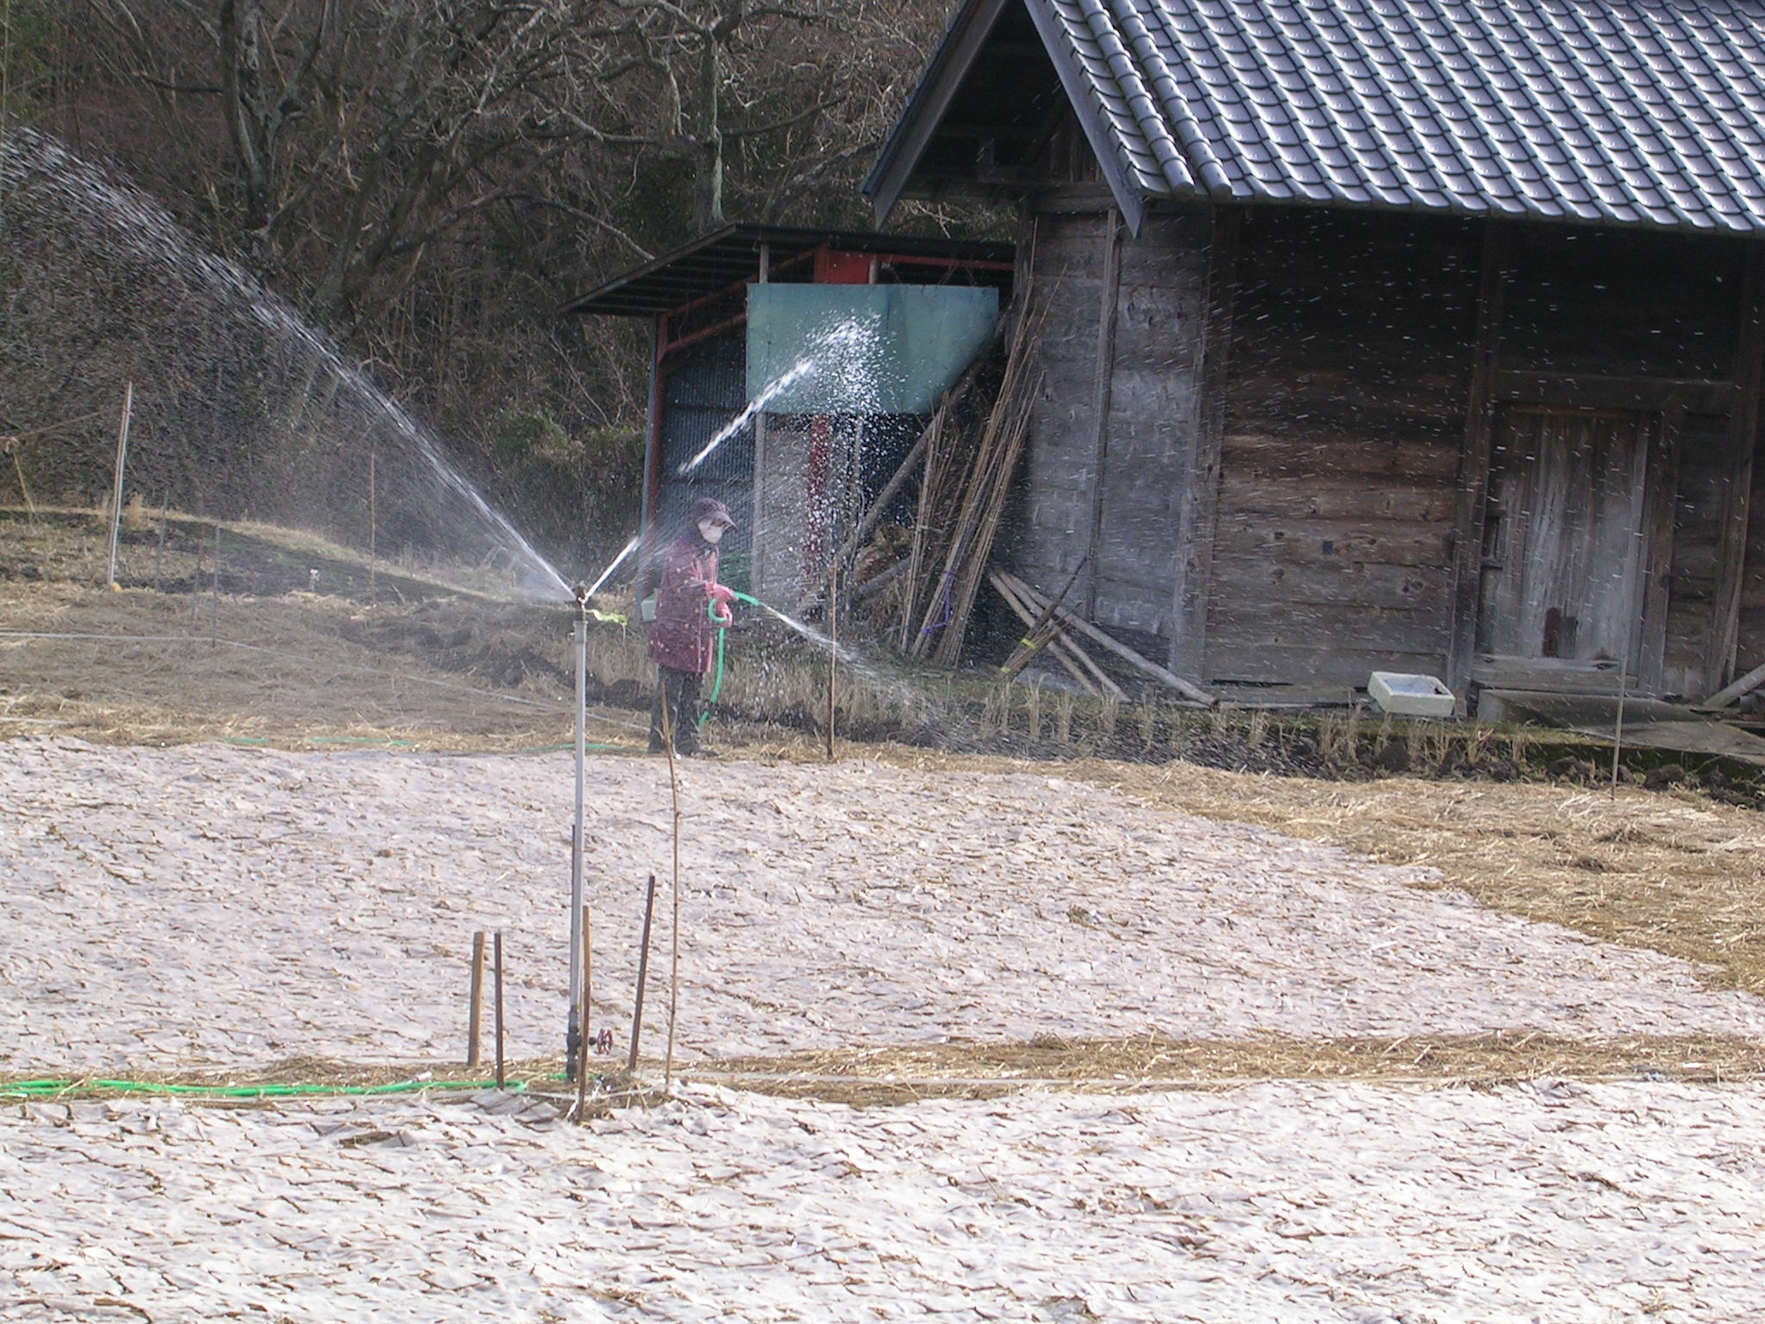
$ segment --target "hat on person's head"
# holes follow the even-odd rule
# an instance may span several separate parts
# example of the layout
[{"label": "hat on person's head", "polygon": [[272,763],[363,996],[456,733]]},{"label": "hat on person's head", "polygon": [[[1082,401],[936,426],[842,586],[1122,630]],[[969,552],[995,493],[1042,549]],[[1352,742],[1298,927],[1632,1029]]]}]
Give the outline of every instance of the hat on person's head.
[{"label": "hat on person's head", "polygon": [[695,525],[708,519],[713,520],[727,527],[735,527],[735,522],[725,504],[713,498],[703,497],[696,500],[691,508],[690,521]]}]

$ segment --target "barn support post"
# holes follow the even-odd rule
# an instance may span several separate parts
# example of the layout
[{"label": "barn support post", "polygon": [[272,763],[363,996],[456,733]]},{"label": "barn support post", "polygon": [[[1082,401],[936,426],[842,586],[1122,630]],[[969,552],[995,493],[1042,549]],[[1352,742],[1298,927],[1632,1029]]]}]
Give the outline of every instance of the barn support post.
[{"label": "barn support post", "polygon": [[1738,392],[1730,417],[1729,437],[1730,459],[1718,547],[1715,588],[1712,597],[1709,651],[1704,666],[1704,694],[1715,692],[1732,677],[1737,654],[1741,593],[1745,570],[1751,490],[1760,419],[1760,393],[1765,380],[1765,252],[1759,242],[1748,244],[1739,314],[1741,318],[1734,377]]},{"label": "barn support post", "polygon": [[1236,209],[1213,208],[1210,214],[1211,240],[1201,338],[1201,382],[1196,411],[1176,443],[1188,452],[1184,488],[1177,503],[1169,671],[1206,682],[1207,620],[1219,491],[1221,457],[1226,420],[1229,358],[1233,332],[1241,215]]},{"label": "barn support post", "polygon": [[1466,409],[1465,439],[1461,455],[1454,526],[1454,578],[1446,681],[1464,711],[1475,643],[1483,554],[1483,540],[1494,422],[1494,390],[1505,286],[1512,236],[1507,225],[1492,221],[1485,224],[1476,331]]},{"label": "barn support post", "polygon": [[1109,411],[1111,406],[1121,265],[1121,218],[1116,208],[1105,212],[1096,370],[1092,403],[1095,417],[1094,452],[1091,479],[1091,510],[1085,561],[1088,566],[1082,612],[1086,619],[1095,619],[1098,593],[1098,577],[1108,458]]},{"label": "barn support post", "polygon": [[659,314],[652,320],[648,423],[644,457],[639,528],[639,542],[636,583],[641,598],[654,553],[652,525],[658,513],[662,435],[663,357],[667,334],[667,314]]},{"label": "barn support post", "polygon": [[[767,583],[765,522],[766,496],[765,486],[768,469],[768,414],[762,409],[753,419],[753,440],[752,495],[749,531],[749,589],[758,597]],[[771,245],[763,242],[759,248],[758,284],[770,283]]]}]

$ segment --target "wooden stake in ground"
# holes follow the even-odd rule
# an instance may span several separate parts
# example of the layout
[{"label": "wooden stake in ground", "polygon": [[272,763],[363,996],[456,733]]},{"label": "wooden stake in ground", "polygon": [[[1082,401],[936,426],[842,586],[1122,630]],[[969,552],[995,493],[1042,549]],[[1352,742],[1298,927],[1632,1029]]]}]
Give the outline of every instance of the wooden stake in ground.
[{"label": "wooden stake in ground", "polygon": [[220,561],[220,527],[217,521],[213,527],[213,560],[211,584],[211,647],[218,645],[218,585]]},{"label": "wooden stake in ground", "polygon": [[647,980],[651,928],[656,887],[656,876],[652,873],[649,877],[641,932],[636,991],[634,1002],[633,1020],[628,1053],[628,1071],[635,1072],[638,1061],[644,999]]},{"label": "wooden stake in ground", "polygon": [[19,488],[28,516],[34,522],[36,513],[32,497],[22,470],[20,455],[22,448],[19,437],[15,435],[0,436],[0,455],[8,456],[12,459]]},{"label": "wooden stake in ground", "polygon": [[837,626],[837,574],[828,580],[828,607],[829,645],[826,717],[826,757],[829,762],[835,761],[835,732],[838,624]]},{"label": "wooden stake in ground", "polygon": [[133,381],[126,385],[119,428],[114,465],[109,542],[109,561],[106,583],[108,588],[115,590],[119,587],[116,581],[116,569],[126,456],[132,412]]},{"label": "wooden stake in ground", "polygon": [[498,1089],[504,1088],[506,1082],[504,1044],[504,982],[503,933],[499,930],[494,933],[493,949],[495,1082]]},{"label": "wooden stake in ground", "polygon": [[485,930],[474,933],[471,963],[466,1067],[475,1068],[480,1065],[480,1048],[486,936]]},{"label": "wooden stake in ground", "polygon": [[163,587],[162,574],[163,555],[166,537],[168,520],[167,515],[169,494],[162,492],[162,499],[160,509],[160,517],[154,564],[154,583],[156,592],[161,592]]},{"label": "wooden stake in ground", "polygon": [[673,738],[671,706],[665,684],[662,688],[662,715],[663,741],[667,760],[672,806],[672,869],[673,913],[671,929],[671,973],[665,1060],[664,1094],[670,1093],[678,997],[680,901],[680,831],[681,817],[677,771]]}]

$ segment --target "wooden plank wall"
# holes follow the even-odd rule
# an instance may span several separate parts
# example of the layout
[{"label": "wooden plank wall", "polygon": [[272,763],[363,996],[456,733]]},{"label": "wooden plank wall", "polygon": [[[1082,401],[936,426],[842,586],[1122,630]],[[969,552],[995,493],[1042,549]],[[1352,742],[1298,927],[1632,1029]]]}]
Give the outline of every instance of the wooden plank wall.
[{"label": "wooden plank wall", "polygon": [[1701,699],[1706,693],[1704,675],[1710,638],[1725,490],[1731,466],[1727,457],[1729,421],[1725,415],[1687,413],[1681,427],[1677,490],[1674,505],[1671,562],[1669,569],[1662,686],[1665,693]]},{"label": "wooden plank wall", "polygon": [[[1200,415],[1200,370],[1206,273],[1206,217],[1198,214],[1147,217],[1141,236],[1121,242],[1105,451],[1102,457],[1100,523],[1093,542],[1096,589],[1093,619],[1105,628],[1147,644],[1170,636],[1181,508]],[[1168,649],[1160,645],[1153,654],[1162,657]]]},{"label": "wooden plank wall", "polygon": [[1765,663],[1765,452],[1765,430],[1762,430],[1751,475],[1751,497],[1739,610],[1738,648],[1734,668],[1735,674],[1742,674]]},{"label": "wooden plank wall", "polygon": [[1198,417],[1201,314],[1205,286],[1207,219],[1200,212],[1150,216],[1138,238],[1118,229],[1111,254],[1110,226],[1120,225],[1112,213],[1047,213],[1037,218],[1034,264],[1038,288],[1050,303],[1037,354],[1044,384],[1032,417],[1011,563],[1019,574],[1048,591],[1058,591],[1089,556],[1089,570],[1079,584],[1092,619],[1128,639],[1152,646],[1169,635],[1184,473],[1191,457]]},{"label": "wooden plank wall", "polygon": [[1445,674],[1451,622],[1455,507],[1482,246],[1480,231],[1469,224],[1381,215],[1268,211],[1247,215],[1239,236],[1238,280],[1207,630],[1206,674],[1209,681],[1361,686],[1374,668]]},{"label": "wooden plank wall", "polygon": [[1107,215],[1102,210],[1091,214],[1037,216],[1032,256],[1033,278],[1045,319],[1036,344],[1037,366],[1043,375],[1042,390],[1033,408],[1020,480],[1021,508],[1015,512],[1009,558],[1018,574],[1047,591],[1058,592],[1086,555],[1092,507],[1091,472],[1095,450],[1095,381]]},{"label": "wooden plank wall", "polygon": [[[1738,457],[1733,418],[1695,403],[1701,382],[1716,385],[1740,379],[1747,371],[1742,309],[1750,301],[1744,245],[1731,238],[1625,231],[1530,226],[1515,231],[1500,356],[1503,369],[1589,375],[1620,405],[1628,392],[1636,408],[1657,418],[1661,445],[1672,450],[1655,465],[1653,479],[1672,486],[1671,528],[1653,553],[1667,557],[1665,584],[1656,578],[1646,634],[1654,638],[1643,659],[1643,682],[1653,693],[1696,699],[1716,688],[1726,646],[1718,636],[1718,619],[1733,608],[1717,601],[1723,582],[1724,520]],[[1658,649],[1659,669],[1654,671],[1649,649]]]}]

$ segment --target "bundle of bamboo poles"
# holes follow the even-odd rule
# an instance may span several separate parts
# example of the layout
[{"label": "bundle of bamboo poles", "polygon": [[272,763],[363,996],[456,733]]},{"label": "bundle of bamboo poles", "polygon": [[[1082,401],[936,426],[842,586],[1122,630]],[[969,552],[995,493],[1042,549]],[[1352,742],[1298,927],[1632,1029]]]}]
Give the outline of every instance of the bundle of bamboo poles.
[{"label": "bundle of bamboo poles", "polygon": [[1014,320],[997,397],[977,436],[943,428],[928,441],[918,512],[903,591],[902,652],[952,667],[958,659],[978,589],[985,573],[1042,378],[1028,353],[1042,318],[1025,310]]}]

